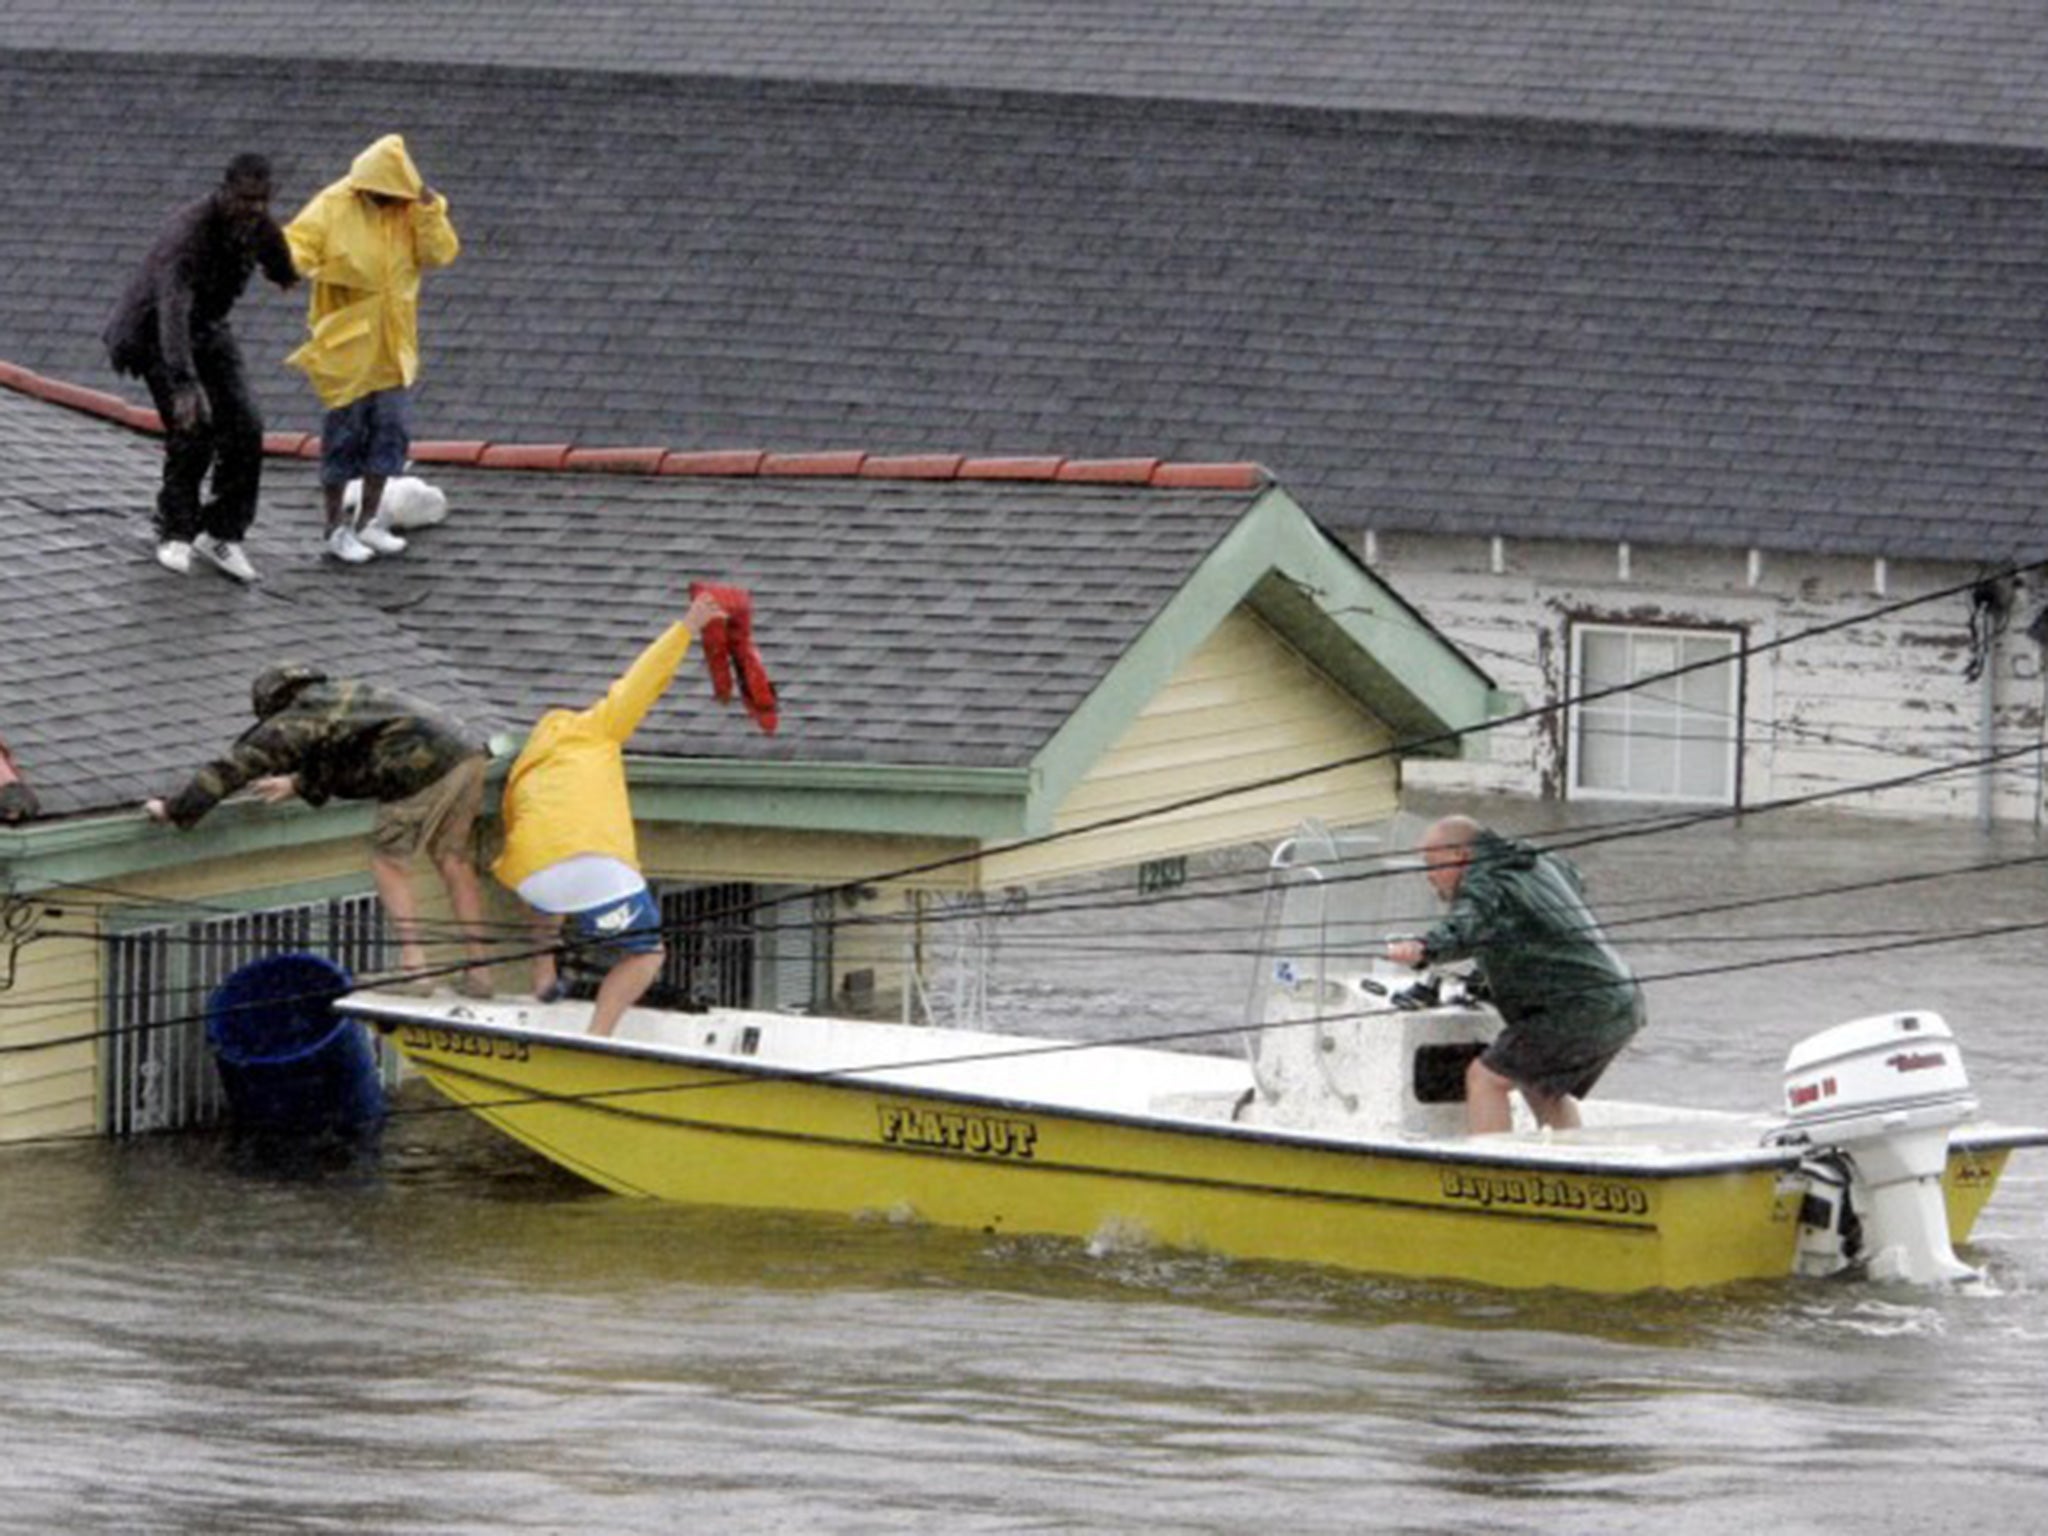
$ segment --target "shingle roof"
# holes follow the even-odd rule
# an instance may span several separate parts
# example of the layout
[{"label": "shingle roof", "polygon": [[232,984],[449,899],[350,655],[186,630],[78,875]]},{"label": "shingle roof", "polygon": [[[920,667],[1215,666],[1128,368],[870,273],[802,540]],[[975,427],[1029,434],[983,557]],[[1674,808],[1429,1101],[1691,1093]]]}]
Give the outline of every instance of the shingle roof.
[{"label": "shingle roof", "polygon": [[435,702],[459,708],[470,692],[445,659],[377,611],[307,572],[280,568],[257,593],[244,592],[222,579],[180,581],[157,567],[146,519],[154,499],[160,455],[151,441],[0,390],[0,533],[9,557],[0,563],[0,612],[6,615],[8,643],[0,648],[0,725],[47,818],[127,804],[174,788],[250,723],[248,684],[261,667],[281,658],[366,657],[368,670]]},{"label": "shingle roof", "polygon": [[[168,53],[0,56],[0,271],[0,355],[63,378],[109,380],[95,338],[114,291],[165,212],[251,143],[274,154],[288,205],[340,170],[371,134],[400,123],[429,177],[449,192],[467,251],[426,290],[421,429],[437,436],[693,448],[1138,455],[1268,462],[1315,516],[1334,526],[1729,545],[1971,560],[2041,553],[2048,482],[2042,415],[2048,153],[1389,113],[865,84],[809,84],[406,63],[344,71],[317,57],[202,64]],[[273,426],[313,426],[311,395],[277,361],[299,338],[299,306],[262,291],[237,316]],[[2005,12],[1986,7],[1975,39],[1997,39]]]},{"label": "shingle roof", "polygon": [[0,15],[0,48],[315,61],[325,71],[383,61],[1183,99],[1873,138],[2048,146],[2048,31],[2030,0],[1696,0],[1597,0],[1560,7],[1519,0],[1174,0],[775,0],[607,0],[601,5],[565,5],[556,0],[413,0],[402,7],[374,0],[13,0]]},{"label": "shingle roof", "polygon": [[1101,483],[1086,464],[1068,478],[1009,479],[993,464],[971,479],[886,478],[887,462],[867,474],[575,474],[437,466],[430,473],[451,499],[452,515],[403,557],[352,570],[319,562],[313,464],[272,458],[250,551],[265,580],[246,590],[202,569],[181,580],[156,566],[148,523],[160,459],[156,440],[0,389],[0,601],[13,641],[0,649],[0,727],[50,817],[133,804],[176,786],[248,724],[248,682],[261,667],[287,657],[401,685],[492,728],[521,728],[550,706],[596,698],[638,650],[682,610],[692,577],[728,578],[755,590],[757,638],[781,692],[782,725],[773,738],[758,734],[737,705],[719,711],[697,662],[634,739],[636,753],[973,768],[1024,767],[1267,485],[1241,469],[1155,476],[1155,484]]}]

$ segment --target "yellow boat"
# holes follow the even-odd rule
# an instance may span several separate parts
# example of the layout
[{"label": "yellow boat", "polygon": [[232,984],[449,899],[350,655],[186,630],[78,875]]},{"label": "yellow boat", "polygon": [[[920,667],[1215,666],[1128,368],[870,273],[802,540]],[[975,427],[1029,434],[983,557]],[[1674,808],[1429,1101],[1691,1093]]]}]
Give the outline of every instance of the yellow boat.
[{"label": "yellow boat", "polygon": [[1464,1070],[1502,1023],[1453,976],[1418,979],[1383,959],[1387,914],[1418,908],[1389,881],[1346,877],[1382,834],[1335,835],[1312,822],[1274,851],[1241,1055],[754,1011],[628,1011],[613,1039],[588,1036],[589,1004],[351,994],[336,1006],[384,1031],[438,1090],[557,1163],[617,1193],[710,1204],[896,1217],[979,1231],[1144,1242],[1247,1258],[1318,1263],[1388,1275],[1603,1292],[1690,1288],[1856,1269],[1881,1277],[1944,1283],[1974,1274],[1956,1257],[2015,1147],[2048,1145],[2048,1131],[1980,1123],[1955,1040],[1938,1014],[1902,1011],[1824,1029],[1790,1051],[1779,1111],[1743,1114],[1588,1099],[1578,1130],[1516,1129],[1477,1137],[1465,1133]]},{"label": "yellow boat", "polygon": [[1466,1136],[1444,1064],[1464,1061],[1499,1021],[1483,1006],[1396,1007],[1379,980],[1316,976],[1297,1019],[1277,1018],[1245,1057],[741,1010],[628,1012],[615,1039],[587,1036],[588,1004],[350,994],[337,1006],[386,1034],[438,1090],[544,1156],[613,1192],[668,1200],[901,1218],[981,1231],[1147,1242],[1241,1257],[1319,1263],[1388,1275],[1603,1292],[1698,1287],[1860,1266],[1877,1275],[1940,1281],[1971,1274],[1955,1257],[2015,1147],[2048,1145],[2048,1131],[1977,1123],[1955,1044],[1937,1015],[1905,1012],[1835,1027],[1800,1045],[1787,1066],[1785,1112],[1749,1115],[1589,1100],[1584,1129]]}]

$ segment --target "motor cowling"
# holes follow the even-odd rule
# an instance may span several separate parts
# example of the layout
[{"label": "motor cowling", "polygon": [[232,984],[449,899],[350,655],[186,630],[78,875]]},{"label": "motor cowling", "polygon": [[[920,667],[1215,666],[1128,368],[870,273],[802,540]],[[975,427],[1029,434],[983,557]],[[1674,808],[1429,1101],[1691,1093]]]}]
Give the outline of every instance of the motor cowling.
[{"label": "motor cowling", "polygon": [[1904,1011],[1856,1020],[1818,1033],[1795,1045],[1785,1061],[1784,1086],[1787,1137],[1839,1152],[1852,1173],[1849,1197],[1860,1220],[1860,1255],[1871,1277],[1938,1284],[1977,1276],[1954,1255],[1941,1182],[1947,1166],[1949,1129],[1974,1115],[1977,1108],[1954,1036],[1938,1014]]}]

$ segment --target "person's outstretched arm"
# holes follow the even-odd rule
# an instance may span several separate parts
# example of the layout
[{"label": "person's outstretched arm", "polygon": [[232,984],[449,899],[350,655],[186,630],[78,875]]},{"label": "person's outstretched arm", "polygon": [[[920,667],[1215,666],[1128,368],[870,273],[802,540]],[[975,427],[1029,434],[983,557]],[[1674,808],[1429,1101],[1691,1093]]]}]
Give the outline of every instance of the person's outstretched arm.
[{"label": "person's outstretched arm", "polygon": [[683,617],[649,645],[608,691],[605,697],[585,712],[594,728],[622,745],[634,733],[650,708],[664,694],[688,649],[694,633],[724,613],[717,603],[708,597],[695,598]]}]

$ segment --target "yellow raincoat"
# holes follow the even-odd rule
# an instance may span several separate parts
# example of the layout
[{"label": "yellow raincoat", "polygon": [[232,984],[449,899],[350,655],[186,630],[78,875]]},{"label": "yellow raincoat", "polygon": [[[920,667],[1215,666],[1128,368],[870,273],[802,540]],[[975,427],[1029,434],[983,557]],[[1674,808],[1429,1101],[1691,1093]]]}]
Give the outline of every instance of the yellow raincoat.
[{"label": "yellow raincoat", "polygon": [[554,710],[539,720],[506,780],[502,806],[506,845],[492,872],[501,883],[514,889],[532,874],[572,856],[601,853],[638,868],[637,845],[623,762],[623,747],[652,706],[667,689],[692,640],[690,627],[678,621],[648,646],[598,703],[582,711]]},{"label": "yellow raincoat", "polygon": [[[348,175],[317,193],[284,230],[296,270],[311,281],[308,315],[311,338],[286,360],[305,371],[326,408],[334,410],[379,390],[411,386],[418,372],[417,310],[421,271],[451,264],[460,250],[445,198],[438,195],[430,207],[419,202],[424,183],[399,134],[381,138],[356,158]],[[380,207],[359,193],[380,193],[403,201]]]}]

